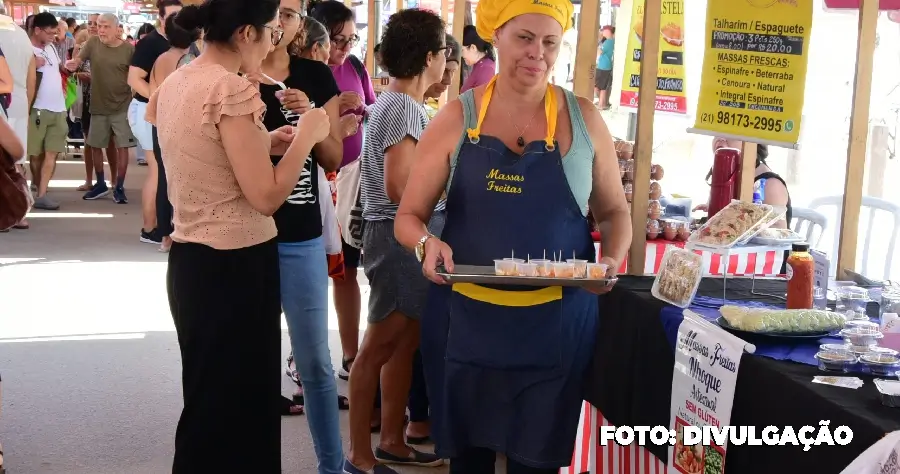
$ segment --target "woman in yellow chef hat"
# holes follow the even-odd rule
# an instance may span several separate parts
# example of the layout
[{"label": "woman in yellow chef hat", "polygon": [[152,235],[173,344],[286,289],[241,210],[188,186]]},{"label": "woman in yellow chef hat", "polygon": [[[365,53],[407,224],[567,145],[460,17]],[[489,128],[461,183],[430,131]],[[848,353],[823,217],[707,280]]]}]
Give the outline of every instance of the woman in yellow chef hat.
[{"label": "woman in yellow chef hat", "polygon": [[[589,289],[570,287],[529,287],[459,283],[450,286],[435,271],[441,265],[451,272],[463,265],[489,266],[504,256],[596,260],[586,214],[589,208],[602,230],[602,263],[608,265],[607,277],[613,277],[631,242],[631,220],[619,176],[612,138],[597,109],[587,100],[548,83],[566,29],[570,28],[573,8],[569,0],[480,0],[476,12],[478,33],[496,46],[500,71],[487,85],[473,89],[443,108],[423,132],[395,221],[396,239],[418,255],[424,275],[434,282],[423,314],[421,348],[431,404],[432,434],[438,455],[451,458],[450,473],[469,474],[493,473],[496,452],[506,454],[509,473],[554,473],[571,461],[582,399],[583,377],[594,347],[599,312],[597,294],[610,290],[610,281],[599,280]],[[429,234],[425,226],[438,200],[446,190],[446,225],[440,237]]]}]

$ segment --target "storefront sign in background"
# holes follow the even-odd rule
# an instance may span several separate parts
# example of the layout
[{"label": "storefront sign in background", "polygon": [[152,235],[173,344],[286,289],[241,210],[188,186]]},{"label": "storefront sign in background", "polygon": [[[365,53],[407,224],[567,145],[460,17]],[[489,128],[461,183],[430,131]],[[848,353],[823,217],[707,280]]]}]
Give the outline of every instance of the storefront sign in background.
[{"label": "storefront sign in background", "polygon": [[682,426],[714,426],[720,428],[729,425],[738,370],[745,343],[741,340],[708,322],[687,309],[677,334],[672,387],[670,428],[674,428],[676,435],[676,444],[668,450],[668,472],[672,474],[714,473],[723,473],[726,446],[685,446],[682,441]]},{"label": "storefront sign in background", "polygon": [[799,139],[801,115],[803,107],[809,45],[812,24],[813,0],[709,0],[707,10],[706,42],[697,112],[693,132],[714,135],[723,135],[755,142],[794,147]]},{"label": "storefront sign in background", "polygon": [[[662,5],[659,58],[656,101],[655,110],[683,114],[687,114],[685,79],[684,54],[684,0],[663,0]],[[642,43],[644,8],[644,0],[634,0],[630,28],[627,32],[627,53],[620,102],[620,106],[636,108],[638,104],[638,91],[640,84],[640,62],[642,58]]]}]

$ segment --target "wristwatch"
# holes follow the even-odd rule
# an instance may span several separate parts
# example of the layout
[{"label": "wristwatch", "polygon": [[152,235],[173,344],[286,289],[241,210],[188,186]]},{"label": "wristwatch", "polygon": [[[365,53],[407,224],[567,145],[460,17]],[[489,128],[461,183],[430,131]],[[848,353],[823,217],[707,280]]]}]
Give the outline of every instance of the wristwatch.
[{"label": "wristwatch", "polygon": [[428,233],[421,237],[418,241],[415,248],[415,252],[417,260],[421,263],[425,257],[425,245],[428,239],[434,237],[432,234]]}]

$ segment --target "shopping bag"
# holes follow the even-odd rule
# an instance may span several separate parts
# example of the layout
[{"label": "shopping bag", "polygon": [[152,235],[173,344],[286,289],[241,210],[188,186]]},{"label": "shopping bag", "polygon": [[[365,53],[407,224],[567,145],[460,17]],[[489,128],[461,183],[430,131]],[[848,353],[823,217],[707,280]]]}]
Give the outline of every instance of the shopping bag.
[{"label": "shopping bag", "polygon": [[78,98],[78,89],[80,89],[78,81],[74,74],[69,76],[65,83],[64,94],[65,92],[65,106],[68,111],[76,102]]},{"label": "shopping bag", "polygon": [[323,233],[323,242],[327,255],[333,255],[340,254],[342,250],[341,236],[335,211],[335,207],[331,198],[331,186],[322,167],[317,167],[318,171],[318,195],[322,217]]},{"label": "shopping bag", "polygon": [[360,190],[360,158],[353,162],[341,168],[336,180],[337,190],[337,203],[336,212],[342,238],[349,245],[355,248],[361,249],[364,223],[362,213]]}]

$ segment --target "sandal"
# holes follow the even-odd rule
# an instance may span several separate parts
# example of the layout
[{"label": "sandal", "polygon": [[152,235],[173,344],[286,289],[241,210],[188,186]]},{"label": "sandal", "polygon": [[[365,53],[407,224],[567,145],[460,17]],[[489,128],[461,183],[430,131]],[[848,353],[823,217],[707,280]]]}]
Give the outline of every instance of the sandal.
[{"label": "sandal", "polygon": [[93,185],[83,184],[76,188],[76,191],[83,192],[90,191],[93,187]]},{"label": "sandal", "polygon": [[[299,416],[305,413],[303,405],[294,403],[293,401],[283,396],[279,398],[281,398],[282,405],[281,408],[281,416]],[[1,470],[0,474],[4,474]]]}]

